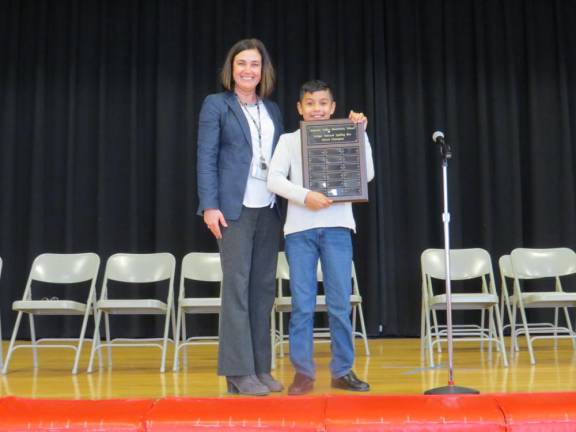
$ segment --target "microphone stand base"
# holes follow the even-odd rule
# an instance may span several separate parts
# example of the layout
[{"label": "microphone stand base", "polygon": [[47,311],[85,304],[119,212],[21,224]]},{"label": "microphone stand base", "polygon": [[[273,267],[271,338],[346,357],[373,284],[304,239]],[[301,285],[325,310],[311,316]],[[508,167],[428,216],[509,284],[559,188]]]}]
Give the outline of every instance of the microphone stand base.
[{"label": "microphone stand base", "polygon": [[425,395],[439,395],[460,394],[479,394],[479,391],[471,388],[463,387],[452,385],[447,386],[434,388],[424,392]]}]

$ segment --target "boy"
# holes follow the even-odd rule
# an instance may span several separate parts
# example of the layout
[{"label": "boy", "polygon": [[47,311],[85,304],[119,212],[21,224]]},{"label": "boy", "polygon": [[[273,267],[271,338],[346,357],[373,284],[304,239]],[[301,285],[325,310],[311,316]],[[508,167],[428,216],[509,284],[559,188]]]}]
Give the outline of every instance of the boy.
[{"label": "boy", "polygon": [[[286,253],[290,269],[290,282],[293,306],[289,326],[290,358],[296,372],[294,379],[288,390],[288,395],[299,395],[311,392],[314,386],[315,368],[313,357],[313,319],[317,290],[316,268],[319,258],[322,265],[330,328],[332,357],[330,365],[332,379],[331,384],[334,388],[356,391],[369,391],[369,384],[358,379],[352,370],[354,359],[353,334],[350,317],[352,250],[351,231],[355,230],[355,222],[353,217],[351,203],[335,203],[325,195],[304,188],[302,178],[302,161],[300,131],[281,135],[269,168],[268,189],[288,200],[288,211],[284,228]],[[329,120],[334,112],[335,105],[329,85],[315,79],[302,85],[297,108],[304,121]],[[375,176],[371,150],[367,136],[365,136],[367,176],[369,181]],[[360,113],[350,112],[351,121],[366,123],[366,118]]]}]

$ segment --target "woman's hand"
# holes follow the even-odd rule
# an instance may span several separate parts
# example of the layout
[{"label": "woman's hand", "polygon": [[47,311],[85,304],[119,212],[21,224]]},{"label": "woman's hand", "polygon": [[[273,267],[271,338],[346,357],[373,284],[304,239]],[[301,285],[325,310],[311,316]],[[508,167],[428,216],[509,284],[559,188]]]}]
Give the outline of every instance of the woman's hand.
[{"label": "woman's hand", "polygon": [[349,119],[355,123],[363,123],[364,127],[365,131],[366,130],[368,122],[368,120],[366,116],[362,113],[358,113],[354,111],[351,110],[349,114]]},{"label": "woman's hand", "polygon": [[222,238],[220,226],[227,227],[227,223],[222,213],[219,209],[205,209],[204,212],[204,221],[209,229],[217,240]]},{"label": "woman's hand", "polygon": [[314,210],[318,210],[329,207],[332,203],[334,201],[328,198],[323,194],[315,191],[311,191],[306,194],[305,200],[305,204],[309,209]]}]

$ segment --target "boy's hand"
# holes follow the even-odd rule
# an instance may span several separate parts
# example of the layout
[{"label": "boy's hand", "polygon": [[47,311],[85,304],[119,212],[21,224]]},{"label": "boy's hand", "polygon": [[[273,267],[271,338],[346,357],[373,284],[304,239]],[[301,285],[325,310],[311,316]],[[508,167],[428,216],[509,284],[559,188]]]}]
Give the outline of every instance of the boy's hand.
[{"label": "boy's hand", "polygon": [[349,119],[355,123],[363,123],[364,127],[365,131],[366,130],[368,122],[368,120],[366,116],[362,113],[355,113],[357,112],[351,110],[349,114]]},{"label": "boy's hand", "polygon": [[309,209],[314,210],[318,210],[329,207],[332,203],[334,201],[328,198],[323,194],[318,192],[313,191],[309,191],[305,198],[305,204]]},{"label": "boy's hand", "polygon": [[223,214],[219,209],[204,209],[204,221],[209,229],[217,240],[222,238],[222,234],[220,228],[220,224],[224,227],[228,226]]}]

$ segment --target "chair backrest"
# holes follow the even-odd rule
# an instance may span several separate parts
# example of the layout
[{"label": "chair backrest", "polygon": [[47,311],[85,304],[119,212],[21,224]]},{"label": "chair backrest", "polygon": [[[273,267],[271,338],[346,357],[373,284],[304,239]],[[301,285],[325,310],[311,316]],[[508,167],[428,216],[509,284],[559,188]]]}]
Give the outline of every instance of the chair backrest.
[{"label": "chair backrest", "polygon": [[175,269],[175,259],[173,255],[169,253],[135,254],[121,253],[110,256],[106,264],[105,276],[105,280],[112,280],[121,282],[136,283],[141,283],[158,282],[166,280],[173,281]]},{"label": "chair backrest", "polygon": [[188,254],[182,259],[181,276],[181,283],[183,283],[184,279],[189,279],[198,281],[215,282],[221,282],[223,277],[220,257],[219,253],[205,253],[193,252]]},{"label": "chair backrest", "polygon": [[558,277],[570,275],[576,273],[576,253],[570,249],[566,248],[533,249],[523,248],[517,248],[512,251],[511,256],[511,261],[514,275],[519,279],[534,279],[552,277]]},{"label": "chair backrest", "polygon": [[29,276],[29,284],[32,280],[41,282],[59,284],[71,284],[83,282],[96,279],[100,263],[100,259],[98,255],[94,253],[62,254],[45,253],[36,257],[32,265]]},{"label": "chair backrest", "polygon": [[289,267],[286,255],[284,251],[280,251],[278,254],[277,268],[276,273],[276,279],[281,280],[290,280]]},{"label": "chair backrest", "polygon": [[[476,278],[486,275],[492,275],[492,270],[491,259],[489,254],[486,250],[478,248],[470,249],[450,249],[450,264],[451,280],[464,280]],[[446,275],[444,249],[426,249],[421,256],[421,265],[423,273],[433,278],[444,280]]]}]

